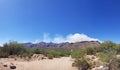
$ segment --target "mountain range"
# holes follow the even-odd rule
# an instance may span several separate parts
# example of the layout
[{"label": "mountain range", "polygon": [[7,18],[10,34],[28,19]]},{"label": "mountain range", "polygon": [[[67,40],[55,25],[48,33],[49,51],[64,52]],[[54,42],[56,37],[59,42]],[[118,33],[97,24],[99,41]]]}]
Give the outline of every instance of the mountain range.
[{"label": "mountain range", "polygon": [[100,42],[98,41],[84,41],[80,42],[72,43],[67,42],[63,43],[51,43],[53,42],[47,43],[45,42],[33,43],[28,42],[30,43],[24,43],[25,46],[31,48],[37,47],[42,48],[63,48],[67,47],[76,48],[80,48],[88,46],[91,46],[96,47],[100,45]]}]

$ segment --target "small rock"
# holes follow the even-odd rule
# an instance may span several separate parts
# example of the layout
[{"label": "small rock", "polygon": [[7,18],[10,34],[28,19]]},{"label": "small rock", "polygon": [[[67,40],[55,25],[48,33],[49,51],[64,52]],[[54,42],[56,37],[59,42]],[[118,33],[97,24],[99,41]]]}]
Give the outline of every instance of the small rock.
[{"label": "small rock", "polygon": [[9,66],[6,64],[2,66],[7,67]]},{"label": "small rock", "polygon": [[9,66],[7,64],[7,63],[2,64],[4,63],[1,64],[5,67]]},{"label": "small rock", "polygon": [[16,66],[12,65],[11,64],[10,69],[16,69]]}]

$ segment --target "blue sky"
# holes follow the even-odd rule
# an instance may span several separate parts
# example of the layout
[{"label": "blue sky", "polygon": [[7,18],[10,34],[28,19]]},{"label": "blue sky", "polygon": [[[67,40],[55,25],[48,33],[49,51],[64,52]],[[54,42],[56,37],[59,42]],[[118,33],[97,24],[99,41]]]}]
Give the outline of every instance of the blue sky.
[{"label": "blue sky", "polygon": [[50,39],[51,38],[54,38],[54,36],[66,37],[71,34],[74,34],[79,33],[79,34],[83,33],[92,38],[96,38],[102,41],[109,40],[111,40],[115,42],[120,42],[120,18],[120,1],[118,0],[0,0],[0,43],[3,43],[10,40],[14,40],[22,42],[23,41],[29,41],[42,40],[45,34],[49,34]]}]

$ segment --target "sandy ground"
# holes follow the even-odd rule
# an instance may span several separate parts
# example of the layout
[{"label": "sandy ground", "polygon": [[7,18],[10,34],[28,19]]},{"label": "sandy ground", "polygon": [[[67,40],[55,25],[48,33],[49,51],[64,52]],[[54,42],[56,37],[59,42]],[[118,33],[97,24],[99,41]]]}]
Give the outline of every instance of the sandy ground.
[{"label": "sandy ground", "polygon": [[[72,61],[71,57],[61,57],[61,58],[47,59],[36,61],[38,60],[32,61],[27,62],[29,61],[15,61],[12,59],[7,60],[9,59],[1,59],[0,62],[0,70],[10,70],[9,66],[12,62],[16,67],[17,68],[12,70],[77,70],[77,68],[73,67],[72,68],[73,59]],[[7,64],[8,66],[9,67],[4,67],[3,64]]]}]

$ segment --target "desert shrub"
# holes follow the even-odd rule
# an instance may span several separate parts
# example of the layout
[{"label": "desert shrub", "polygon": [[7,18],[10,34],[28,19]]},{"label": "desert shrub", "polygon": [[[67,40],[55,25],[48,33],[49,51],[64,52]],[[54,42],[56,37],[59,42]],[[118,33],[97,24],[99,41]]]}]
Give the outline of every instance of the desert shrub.
[{"label": "desert shrub", "polygon": [[116,53],[112,51],[108,53],[106,53],[102,52],[98,54],[99,57],[101,61],[109,63],[110,61],[116,57]]},{"label": "desert shrub", "polygon": [[65,56],[70,56],[71,52],[70,50],[65,48],[66,49],[61,49],[59,48],[55,50],[60,53],[59,54],[60,57]]},{"label": "desert shrub", "polygon": [[47,54],[48,59],[53,59],[55,57],[51,54]]},{"label": "desert shrub", "polygon": [[109,70],[120,70],[120,58],[114,58],[114,59],[110,61],[109,66]]},{"label": "desert shrub", "polygon": [[47,56],[58,57],[60,57],[61,52],[53,50],[49,50],[46,52]]},{"label": "desert shrub", "polygon": [[85,56],[86,55],[86,51],[83,49],[79,50],[73,50],[71,53],[71,57],[74,58],[80,58]]},{"label": "desert shrub", "polygon": [[88,47],[85,47],[85,52],[86,50],[87,55],[94,55],[95,54],[95,50],[94,47],[90,46],[86,46]]},{"label": "desert shrub", "polygon": [[73,64],[72,66],[74,66],[78,67],[78,70],[88,70],[91,66],[91,64],[84,58],[79,58],[81,59],[76,59]]},{"label": "desert shrub", "polygon": [[44,54],[46,52],[41,48],[33,48],[34,55],[35,54]]},{"label": "desert shrub", "polygon": [[3,46],[5,47],[1,47],[2,57],[4,57],[4,58],[9,56],[10,54],[9,55],[10,51],[10,46],[9,48],[8,44],[4,44]]},{"label": "desert shrub", "polygon": [[31,55],[33,52],[31,49],[27,48],[22,44],[18,43],[14,41],[3,45],[3,47],[1,49],[3,52],[4,57],[9,57],[7,56],[13,55],[22,56],[20,57]]},{"label": "desert shrub", "polygon": [[116,45],[115,49],[118,55],[119,53],[120,55],[120,44],[119,44],[117,45]]},{"label": "desert shrub", "polygon": [[59,57],[63,57],[70,56],[71,52],[70,50],[61,48],[51,48],[47,49],[44,49],[44,51],[43,55],[48,56],[46,57],[51,56],[56,58]]},{"label": "desert shrub", "polygon": [[118,44],[116,44],[111,41],[107,41],[103,43],[98,47],[99,51],[100,52],[109,53],[111,51],[116,51],[117,45]]},{"label": "desert shrub", "polygon": [[23,55],[21,54],[26,53],[26,48],[21,44],[16,43],[18,42],[11,42],[7,45],[10,47],[10,53],[8,54],[13,55]]},{"label": "desert shrub", "polygon": [[7,57],[3,51],[4,50],[0,49],[0,58],[3,57]]}]

